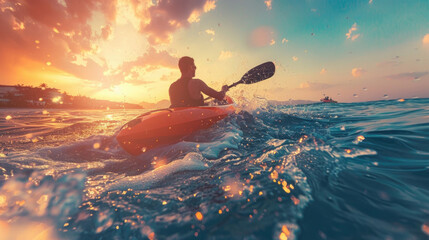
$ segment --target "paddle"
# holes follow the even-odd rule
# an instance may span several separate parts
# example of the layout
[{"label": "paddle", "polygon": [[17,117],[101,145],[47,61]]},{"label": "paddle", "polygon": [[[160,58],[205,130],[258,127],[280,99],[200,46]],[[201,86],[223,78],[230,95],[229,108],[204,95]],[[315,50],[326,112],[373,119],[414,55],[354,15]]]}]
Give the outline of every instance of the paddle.
[{"label": "paddle", "polygon": [[[241,79],[235,83],[228,86],[228,90],[229,89],[239,84],[251,84],[259,82],[267,79],[273,76],[275,72],[275,67],[274,63],[270,61],[271,62],[266,62],[255,67],[251,69],[243,75]],[[203,100],[207,100],[211,98],[212,97],[208,97]]]},{"label": "paddle", "polygon": [[246,72],[239,81],[233,84],[228,86],[228,88],[230,88],[242,83],[247,84],[251,84],[259,82],[269,78],[273,76],[275,72],[275,66],[273,62],[266,62],[264,63],[259,65]]}]

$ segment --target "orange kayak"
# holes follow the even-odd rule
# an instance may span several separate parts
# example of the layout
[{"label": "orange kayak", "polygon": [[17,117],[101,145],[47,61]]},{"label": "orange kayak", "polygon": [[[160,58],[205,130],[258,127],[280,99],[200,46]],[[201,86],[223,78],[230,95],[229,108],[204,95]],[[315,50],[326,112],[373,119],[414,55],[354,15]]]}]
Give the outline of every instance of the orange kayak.
[{"label": "orange kayak", "polygon": [[207,129],[217,122],[223,119],[235,111],[234,102],[230,97],[226,97],[227,105],[209,106],[187,107],[160,109],[145,113],[124,125],[119,132],[116,138],[120,146],[129,153],[133,155],[138,155],[151,149],[161,146],[179,142],[182,138],[196,131],[203,129]]}]

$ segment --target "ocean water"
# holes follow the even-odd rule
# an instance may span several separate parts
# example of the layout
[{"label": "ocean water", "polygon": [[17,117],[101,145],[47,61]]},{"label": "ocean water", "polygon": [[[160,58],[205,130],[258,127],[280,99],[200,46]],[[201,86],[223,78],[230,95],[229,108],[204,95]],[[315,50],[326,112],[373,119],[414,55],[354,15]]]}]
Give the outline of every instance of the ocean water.
[{"label": "ocean water", "polygon": [[290,106],[272,106],[261,98],[239,104],[237,112],[209,129],[194,133],[179,143],[146,152],[135,158],[121,149],[114,137],[121,126],[142,112],[135,110],[78,111],[72,110],[0,109],[0,239],[429,239],[429,99],[389,100],[359,103],[317,104]]}]

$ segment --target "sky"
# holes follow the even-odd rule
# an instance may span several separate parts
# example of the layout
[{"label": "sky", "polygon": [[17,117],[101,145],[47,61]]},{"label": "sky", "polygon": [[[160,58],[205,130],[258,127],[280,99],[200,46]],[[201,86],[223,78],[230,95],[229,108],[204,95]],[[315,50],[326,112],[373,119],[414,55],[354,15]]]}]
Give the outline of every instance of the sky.
[{"label": "sky", "polygon": [[72,95],[83,95],[99,99],[135,103],[144,102],[156,102],[168,98],[168,86],[181,76],[176,63],[181,56],[194,57],[197,68],[196,76],[218,91],[225,84],[231,84],[239,80],[243,74],[253,67],[267,61],[273,61],[276,65],[276,74],[270,79],[250,85],[238,85],[228,92],[232,97],[263,98],[282,101],[293,100],[318,100],[326,95],[340,102],[354,102],[402,98],[429,98],[429,1],[424,0],[188,0],[0,0],[0,84],[7,85],[20,84],[38,86],[43,83]]}]

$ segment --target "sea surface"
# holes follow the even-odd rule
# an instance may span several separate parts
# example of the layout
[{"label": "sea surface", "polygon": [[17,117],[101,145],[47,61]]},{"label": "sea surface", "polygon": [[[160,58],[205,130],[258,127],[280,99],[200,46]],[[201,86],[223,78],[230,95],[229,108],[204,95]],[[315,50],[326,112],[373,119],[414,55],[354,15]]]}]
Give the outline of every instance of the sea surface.
[{"label": "sea surface", "polygon": [[402,99],[357,103],[317,104],[289,106],[272,106],[262,98],[237,103],[237,112],[209,129],[192,134],[179,143],[145,152],[136,157],[128,154],[117,143],[115,136],[123,124],[141,114],[144,110],[104,110],[0,109],[0,239],[290,239],[429,239],[429,99]]}]

